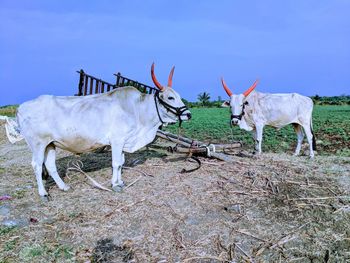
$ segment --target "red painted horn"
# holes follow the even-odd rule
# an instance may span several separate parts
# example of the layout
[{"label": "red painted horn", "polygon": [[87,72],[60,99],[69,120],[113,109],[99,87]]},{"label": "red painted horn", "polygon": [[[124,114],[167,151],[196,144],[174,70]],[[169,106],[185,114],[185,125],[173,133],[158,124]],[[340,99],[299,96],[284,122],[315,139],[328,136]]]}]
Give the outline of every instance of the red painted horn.
[{"label": "red painted horn", "polygon": [[168,85],[167,86],[171,88],[172,86],[172,80],[174,72],[175,66],[173,66],[169,74],[168,81]]},{"label": "red painted horn", "polygon": [[151,69],[151,76],[154,83],[156,87],[162,91],[164,88],[157,80],[154,73],[154,65],[155,65],[153,61]]},{"label": "red painted horn", "polygon": [[221,78],[221,80],[223,87],[230,98],[232,96],[232,92],[230,90],[227,86],[223,78]]},{"label": "red painted horn", "polygon": [[246,97],[254,90],[259,82],[259,80],[256,80],[251,87],[244,92],[243,95]]}]

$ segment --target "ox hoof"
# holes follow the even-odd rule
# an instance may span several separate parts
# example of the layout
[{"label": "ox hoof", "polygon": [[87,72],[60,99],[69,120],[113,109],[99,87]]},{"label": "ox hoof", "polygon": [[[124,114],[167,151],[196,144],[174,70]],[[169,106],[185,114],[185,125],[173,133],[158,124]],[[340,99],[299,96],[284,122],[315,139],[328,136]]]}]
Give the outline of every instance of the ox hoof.
[{"label": "ox hoof", "polygon": [[40,196],[41,201],[45,203],[49,201],[50,200],[48,195],[44,195],[46,196]]},{"label": "ox hoof", "polygon": [[64,191],[69,191],[70,190],[70,186],[69,185],[66,185],[60,189]]},{"label": "ox hoof", "polygon": [[124,185],[116,185],[112,187],[112,189],[114,192],[118,192],[119,193],[123,191],[124,187]]}]

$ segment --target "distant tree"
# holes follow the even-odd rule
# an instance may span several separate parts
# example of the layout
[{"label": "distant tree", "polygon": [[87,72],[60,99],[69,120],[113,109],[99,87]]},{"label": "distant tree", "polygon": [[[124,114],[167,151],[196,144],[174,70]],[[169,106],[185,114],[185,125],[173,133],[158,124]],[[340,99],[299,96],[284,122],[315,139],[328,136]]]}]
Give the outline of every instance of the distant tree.
[{"label": "distant tree", "polygon": [[189,104],[190,106],[190,102],[187,100],[183,98],[182,99],[182,100],[186,107],[190,107]]},{"label": "distant tree", "polygon": [[207,106],[209,103],[210,98],[210,94],[206,92],[202,92],[204,93],[200,93],[198,96],[198,99],[200,103],[204,106]]}]

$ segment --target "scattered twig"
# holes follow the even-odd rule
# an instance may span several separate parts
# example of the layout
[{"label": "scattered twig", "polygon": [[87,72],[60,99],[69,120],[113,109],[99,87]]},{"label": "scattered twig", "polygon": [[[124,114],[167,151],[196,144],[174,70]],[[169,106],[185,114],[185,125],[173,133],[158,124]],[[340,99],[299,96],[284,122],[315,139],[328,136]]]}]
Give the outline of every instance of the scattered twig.
[{"label": "scattered twig", "polygon": [[252,234],[248,233],[244,231],[234,229],[232,230],[238,233],[242,233],[241,234],[249,236],[256,239],[260,241],[267,242],[268,242],[267,240],[260,238]]},{"label": "scattered twig", "polygon": [[[113,214],[115,213],[131,207],[135,205],[136,204],[140,203],[146,200],[146,198],[144,198],[140,200],[126,205],[117,207],[117,208],[104,216],[105,217],[109,217]],[[113,204],[107,203],[108,205],[112,205]]]},{"label": "scattered twig", "polygon": [[74,171],[79,172],[86,176],[92,183],[96,188],[106,191],[112,192],[112,190],[105,187],[100,184],[88,175],[83,171],[82,172],[83,164],[80,160],[76,160],[78,161],[72,161],[74,162],[67,164],[69,165],[67,166],[71,165],[71,167],[68,167],[67,170],[68,171]]},{"label": "scattered twig", "polygon": [[344,211],[348,211],[349,212],[350,211],[350,207],[348,204],[347,206],[343,206],[338,209],[332,213],[334,213],[334,214]]},{"label": "scattered twig", "polygon": [[326,197],[311,197],[297,198],[289,199],[289,201],[307,200],[321,200],[334,199],[345,198],[349,198],[350,200],[350,196],[330,196]]},{"label": "scattered twig", "polygon": [[274,248],[278,246],[279,247],[280,247],[286,243],[295,239],[299,236],[297,235],[289,235],[287,236],[286,236],[281,239],[277,242],[268,248],[274,249],[272,248]]},{"label": "scattered twig", "polygon": [[251,261],[249,262],[253,262],[251,263],[255,262],[253,258],[246,252],[236,243],[234,243],[235,247],[237,247],[239,250],[240,251]]},{"label": "scattered twig", "polygon": [[197,256],[195,257],[194,257],[183,259],[182,263],[183,262],[189,262],[194,260],[207,259],[216,260],[222,262],[231,262],[228,260],[226,260],[219,257],[211,256]]},{"label": "scattered twig", "polygon": [[154,177],[154,176],[143,171],[138,169],[136,169],[132,167],[123,166],[122,168],[124,169],[133,170],[142,174],[145,176]]},{"label": "scattered twig", "polygon": [[125,190],[130,187],[142,178],[142,176],[139,177],[131,183],[127,185],[124,189]]}]

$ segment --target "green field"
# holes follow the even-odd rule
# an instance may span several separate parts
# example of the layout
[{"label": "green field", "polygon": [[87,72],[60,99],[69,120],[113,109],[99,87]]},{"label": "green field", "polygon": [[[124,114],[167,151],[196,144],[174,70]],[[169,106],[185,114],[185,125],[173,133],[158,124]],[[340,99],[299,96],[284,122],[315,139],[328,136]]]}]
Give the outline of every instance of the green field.
[{"label": "green field", "polygon": [[[318,153],[322,155],[333,154],[345,156],[350,156],[350,105],[325,106],[315,105],[313,115],[313,126],[317,141]],[[193,117],[191,121],[183,123],[181,131],[182,135],[207,142],[228,142],[232,139],[236,141],[242,141],[247,148],[252,149],[254,144],[251,133],[233,126],[232,132],[229,125],[230,113],[228,108],[193,108],[191,110]],[[279,130],[265,126],[263,141],[263,151],[282,152],[293,152],[296,145],[296,135],[291,124]],[[16,106],[10,106],[6,107],[0,107],[0,115],[14,116],[16,108]],[[171,125],[164,129],[177,133],[178,129],[178,125]]]},{"label": "green field", "polygon": [[[334,154],[346,156],[350,156],[350,106],[321,106],[315,105],[313,113],[313,125],[317,143],[318,154],[324,155],[327,154]],[[242,141],[246,147],[253,149],[254,143],[250,132],[242,130],[237,127],[233,127],[232,132],[229,125],[230,113],[228,108],[193,108],[191,110],[193,117],[191,121],[182,124],[181,134],[188,137],[209,142],[228,142],[231,140]],[[291,124],[279,130],[269,127],[265,127],[263,138],[263,151],[282,152],[293,152],[296,145],[296,135]],[[167,126],[166,130],[176,133],[179,127],[176,126]],[[305,137],[304,143],[307,141]]]}]

